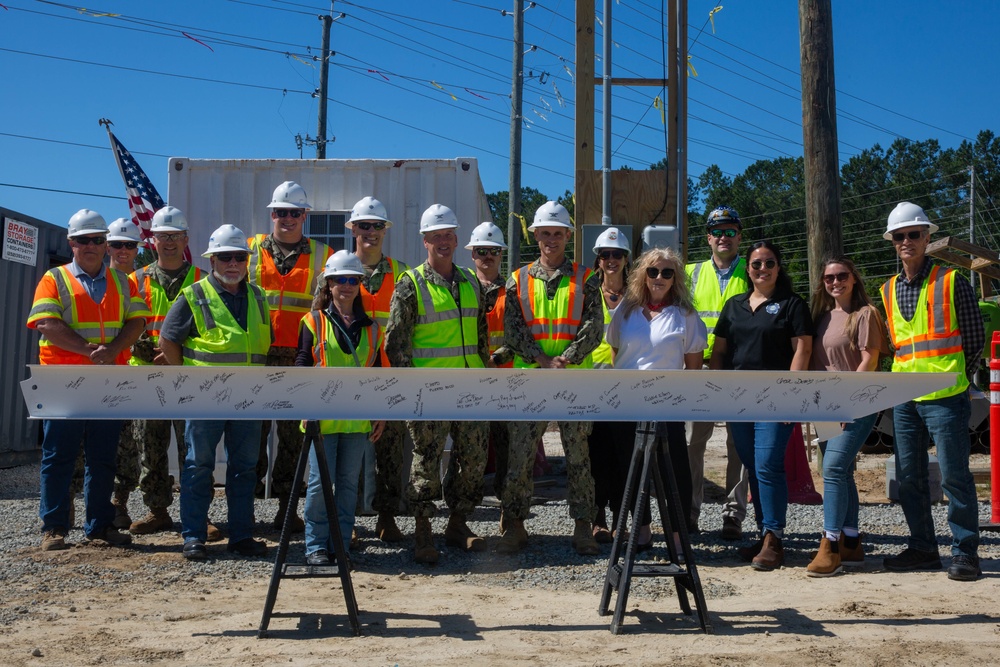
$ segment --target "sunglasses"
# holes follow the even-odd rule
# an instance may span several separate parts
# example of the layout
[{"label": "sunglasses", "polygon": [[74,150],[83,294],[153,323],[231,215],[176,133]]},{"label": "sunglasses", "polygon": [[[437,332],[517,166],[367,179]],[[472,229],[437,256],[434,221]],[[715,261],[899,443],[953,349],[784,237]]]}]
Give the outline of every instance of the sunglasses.
[{"label": "sunglasses", "polygon": [[901,232],[896,232],[892,234],[893,242],[900,243],[907,239],[914,240],[920,239],[924,232],[921,230],[913,230],[905,233]]},{"label": "sunglasses", "polygon": [[822,276],[822,279],[826,284],[831,285],[837,282],[846,282],[850,274],[847,272],[841,272],[834,274],[826,274]]},{"label": "sunglasses", "polygon": [[373,229],[379,231],[384,230],[386,226],[386,223],[381,221],[369,222],[362,222],[353,223],[356,227],[363,231],[369,231]]},{"label": "sunglasses", "polygon": [[778,262],[774,259],[768,259],[766,260],[755,260],[750,263],[750,266],[755,270],[760,270],[761,268],[774,269]]},{"label": "sunglasses", "polygon": [[603,260],[607,260],[611,258],[618,260],[620,260],[625,257],[627,253],[622,250],[611,250],[607,251],[603,251],[598,254],[599,258]]},{"label": "sunglasses", "polygon": [[182,240],[186,237],[186,233],[182,232],[178,233],[164,233],[154,234],[154,238],[158,241],[163,242],[173,242]]},{"label": "sunglasses", "polygon": [[481,257],[492,256],[499,256],[503,253],[501,248],[475,248],[475,254]]},{"label": "sunglasses", "polygon": [[646,270],[647,277],[654,280],[659,276],[666,280],[672,279],[675,274],[675,270],[672,268],[657,269],[656,267],[648,267]]},{"label": "sunglasses", "polygon": [[305,211],[301,209],[272,209],[277,217],[282,219],[288,217],[295,218],[299,218],[305,216]]},{"label": "sunglasses", "polygon": [[107,239],[104,236],[83,236],[72,239],[79,245],[103,245]]},{"label": "sunglasses", "polygon": [[138,242],[129,242],[113,241],[109,242],[109,246],[114,249],[126,249],[133,250],[138,247]]},{"label": "sunglasses", "polygon": [[234,261],[238,263],[245,263],[248,259],[248,253],[242,253],[238,252],[236,253],[220,253],[215,255],[218,261],[227,264]]},{"label": "sunglasses", "polygon": [[729,228],[731,229],[713,229],[709,231],[711,235],[716,238],[721,238],[725,237],[729,238],[733,238],[739,234],[738,230]]},{"label": "sunglasses", "polygon": [[330,279],[334,281],[339,285],[343,285],[347,284],[351,286],[355,286],[359,285],[360,281],[359,277],[353,276],[331,276]]}]

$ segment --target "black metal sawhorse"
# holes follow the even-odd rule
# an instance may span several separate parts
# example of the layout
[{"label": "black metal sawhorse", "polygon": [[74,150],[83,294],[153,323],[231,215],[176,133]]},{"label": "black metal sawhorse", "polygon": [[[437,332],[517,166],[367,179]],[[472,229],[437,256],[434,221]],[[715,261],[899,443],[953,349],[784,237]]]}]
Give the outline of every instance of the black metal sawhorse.
[{"label": "black metal sawhorse", "polygon": [[[302,449],[295,473],[287,511],[282,528],[275,562],[271,577],[257,638],[265,638],[277,597],[280,581],[284,578],[323,578],[340,577],[349,619],[355,637],[361,634],[357,603],[352,585],[348,555],[344,548],[327,461],[318,422],[308,420]],[[331,552],[336,555],[336,564],[319,566],[286,563],[291,533],[291,524],[296,513],[300,491],[308,461],[309,453],[312,448],[316,450],[317,465],[322,484],[325,505],[330,525]]]},{"label": "black metal sawhorse", "polygon": [[[626,487],[598,611],[601,616],[608,614],[612,590],[618,591],[610,629],[613,634],[618,634],[622,627],[632,577],[673,577],[681,610],[688,615],[693,613],[686,593],[693,594],[701,628],[706,633],[713,632],[688,536],[686,518],[680,516],[680,501],[669,455],[663,457],[663,467],[666,473],[666,480],[660,476],[659,445],[667,443],[665,437],[656,435],[657,422],[638,422]],[[670,558],[670,563],[636,563],[639,526],[636,518],[642,516],[644,505],[649,495],[651,481],[655,485],[656,495],[665,540]],[[672,536],[673,532],[678,532],[683,553],[683,563],[679,564],[678,553]],[[622,537],[628,527],[628,509],[630,505],[634,507],[626,545],[622,545]]]}]

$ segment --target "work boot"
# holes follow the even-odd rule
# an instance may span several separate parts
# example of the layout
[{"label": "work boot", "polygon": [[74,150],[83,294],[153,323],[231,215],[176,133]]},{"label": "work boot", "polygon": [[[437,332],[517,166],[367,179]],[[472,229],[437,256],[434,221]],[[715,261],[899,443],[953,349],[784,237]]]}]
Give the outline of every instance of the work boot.
[{"label": "work boot", "polygon": [[863,567],[865,557],[860,535],[850,538],[841,533],[839,540],[839,547],[841,564],[846,567]]},{"label": "work boot", "polygon": [[128,501],[128,493],[122,494],[116,493],[112,499],[112,503],[115,508],[115,517],[112,524],[116,529],[123,530],[128,530],[133,522],[128,513],[127,503]]},{"label": "work boot", "polygon": [[812,577],[826,577],[836,575],[842,571],[841,560],[838,543],[832,541],[824,536],[821,540],[818,552],[807,567],[807,576]]},{"label": "work boot", "polygon": [[751,567],[760,571],[770,571],[780,568],[784,562],[784,556],[782,542],[772,531],[766,531],[760,551],[753,559],[751,563]]},{"label": "work boot", "polygon": [[166,508],[151,508],[148,514],[144,517],[132,523],[129,527],[129,532],[136,535],[144,535],[171,529],[173,528],[173,521],[168,513]]},{"label": "work boot", "polygon": [[[289,498],[285,497],[279,500],[279,508],[272,524],[275,529],[281,529],[284,524],[286,515],[289,508]],[[302,519],[298,514],[296,506],[290,526],[291,533],[299,533],[304,532],[304,523]]]},{"label": "work boot", "polygon": [[739,559],[747,563],[751,563],[756,556],[760,553],[763,545],[763,538],[759,539],[751,545],[737,548],[737,554]]},{"label": "work boot", "polygon": [[394,543],[403,541],[404,537],[397,525],[394,517],[391,513],[385,512],[381,512],[378,516],[375,529],[376,534],[379,539],[388,543]]},{"label": "work boot", "polygon": [[600,553],[600,548],[593,535],[592,526],[591,521],[578,519],[575,522],[575,528],[573,537],[571,542],[574,549],[579,555],[596,555]]},{"label": "work boot", "polygon": [[434,545],[430,519],[426,517],[416,517],[414,558],[417,563],[436,564],[439,558],[439,553]]},{"label": "work boot", "polygon": [[504,518],[502,514],[502,524],[505,529],[496,548],[496,552],[502,554],[513,554],[517,553],[527,545],[528,535],[524,526],[524,521],[520,519]]},{"label": "work boot", "polygon": [[449,520],[445,533],[446,545],[452,547],[459,547],[465,551],[480,552],[485,551],[486,547],[486,543],[485,539],[475,534],[468,526],[464,515],[457,513],[452,513]]},{"label": "work boot", "polygon": [[44,532],[41,544],[41,551],[49,551],[64,550],[69,548],[65,541],[66,532],[61,530],[57,529]]},{"label": "work boot", "polygon": [[223,537],[221,530],[209,521],[206,527],[206,541],[212,543],[221,541]]},{"label": "work boot", "polygon": [[124,546],[132,544],[132,537],[127,533],[122,533],[110,526],[99,533],[87,537],[85,542],[90,543],[97,543],[101,546]]}]

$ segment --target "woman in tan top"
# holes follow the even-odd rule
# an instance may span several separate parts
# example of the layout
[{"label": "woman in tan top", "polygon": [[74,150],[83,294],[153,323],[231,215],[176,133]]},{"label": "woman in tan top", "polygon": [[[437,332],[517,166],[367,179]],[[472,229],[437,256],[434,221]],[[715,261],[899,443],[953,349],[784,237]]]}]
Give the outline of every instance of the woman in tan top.
[{"label": "woman in tan top", "polygon": [[[816,330],[812,353],[811,370],[847,372],[877,370],[881,357],[889,353],[882,316],[875,308],[865,290],[863,282],[853,262],[844,256],[825,261],[821,282],[812,295],[811,308]],[[862,566],[864,559],[858,528],[859,500],[854,478],[854,460],[874,425],[877,412],[843,425],[841,434],[820,445],[823,455],[824,503],[824,526],[819,551],[807,568],[807,575],[813,577],[831,576],[840,572],[843,565]]]}]

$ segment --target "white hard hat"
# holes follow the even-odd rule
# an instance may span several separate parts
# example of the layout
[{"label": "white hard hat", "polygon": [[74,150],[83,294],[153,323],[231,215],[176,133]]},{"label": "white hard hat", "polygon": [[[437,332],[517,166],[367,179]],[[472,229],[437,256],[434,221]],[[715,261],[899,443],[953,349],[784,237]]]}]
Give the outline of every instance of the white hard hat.
[{"label": "white hard hat", "polygon": [[167,205],[156,211],[152,218],[150,231],[154,233],[167,232],[188,232],[188,223],[185,216],[181,210],[173,206]]},{"label": "white hard hat", "polygon": [[568,210],[562,205],[554,201],[548,201],[536,209],[533,224],[527,228],[530,232],[539,227],[560,227],[573,229]]},{"label": "white hard hat", "polygon": [[467,249],[472,249],[476,247],[495,247],[506,248],[507,246],[504,241],[502,230],[497,226],[491,222],[486,221],[480,224],[473,229],[469,243],[464,247]]},{"label": "white hard hat", "polygon": [[249,248],[247,242],[247,238],[243,231],[231,224],[225,224],[213,231],[208,242],[208,249],[201,255],[204,257],[209,257],[215,254],[227,252],[249,252]]},{"label": "white hard hat", "polygon": [[77,236],[99,234],[108,234],[108,227],[106,221],[99,213],[89,209],[81,209],[70,218],[68,224],[68,238],[73,238]]},{"label": "white hard hat", "polygon": [[107,241],[118,241],[142,243],[141,240],[139,227],[127,218],[118,218],[111,223],[107,229],[108,232]]},{"label": "white hard hat", "polygon": [[324,267],[323,278],[326,278],[339,275],[353,275],[362,276],[366,275],[363,264],[358,256],[346,250],[339,250],[332,255],[326,262]]},{"label": "white hard hat", "polygon": [[456,229],[459,227],[456,215],[449,207],[439,204],[433,204],[422,213],[419,232],[422,234],[434,231],[448,229]]},{"label": "white hard hat", "polygon": [[892,233],[898,229],[913,226],[922,225],[928,227],[928,233],[933,233],[938,231],[938,226],[930,221],[923,209],[918,205],[908,202],[900,202],[888,216],[887,230],[883,235],[884,240],[892,240]]},{"label": "white hard hat", "polygon": [[599,254],[599,249],[620,249],[630,254],[630,249],[627,240],[618,228],[614,227],[610,227],[599,235],[595,242],[593,250],[594,254]]},{"label": "white hard hat", "polygon": [[392,226],[392,222],[388,220],[385,206],[378,200],[371,196],[366,196],[357,202],[352,209],[350,218],[345,224],[346,229],[352,229],[354,221],[380,221],[385,222],[386,230]]},{"label": "white hard hat", "polygon": [[309,210],[313,208],[308,202],[305,190],[298,184],[292,181],[286,181],[275,188],[272,197],[272,202],[266,207],[272,209],[278,208],[295,209],[304,209]]}]

